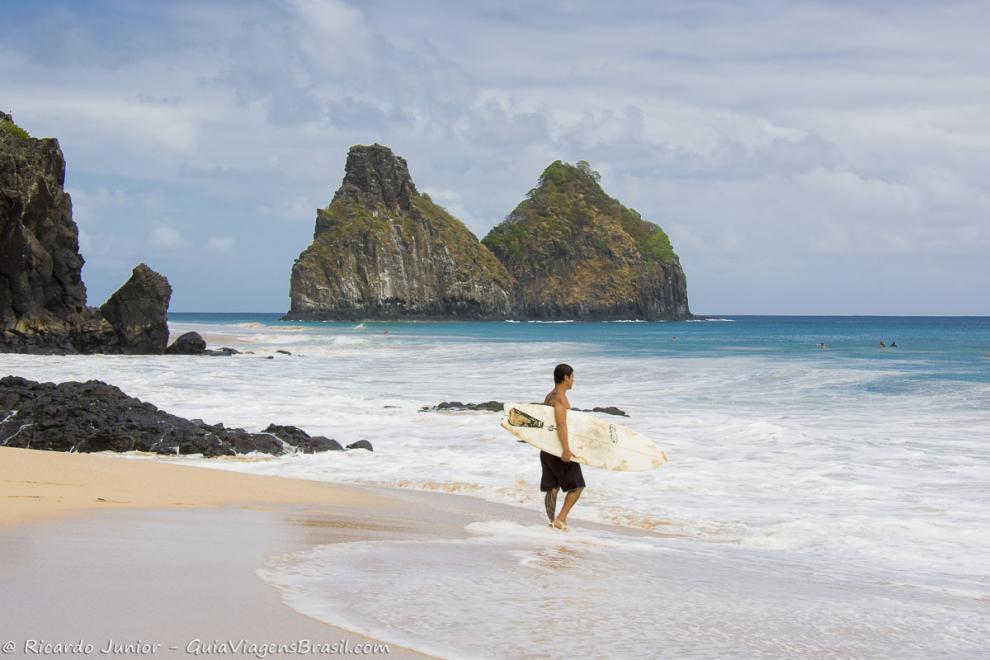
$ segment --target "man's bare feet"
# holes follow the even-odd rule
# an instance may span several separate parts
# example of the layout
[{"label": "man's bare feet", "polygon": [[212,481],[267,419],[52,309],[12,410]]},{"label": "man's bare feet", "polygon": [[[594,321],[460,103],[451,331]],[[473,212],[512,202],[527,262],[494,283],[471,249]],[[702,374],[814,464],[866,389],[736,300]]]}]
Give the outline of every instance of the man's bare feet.
[{"label": "man's bare feet", "polygon": [[563,522],[560,518],[556,518],[550,525],[554,528],[563,531],[569,531],[569,529],[564,521]]}]

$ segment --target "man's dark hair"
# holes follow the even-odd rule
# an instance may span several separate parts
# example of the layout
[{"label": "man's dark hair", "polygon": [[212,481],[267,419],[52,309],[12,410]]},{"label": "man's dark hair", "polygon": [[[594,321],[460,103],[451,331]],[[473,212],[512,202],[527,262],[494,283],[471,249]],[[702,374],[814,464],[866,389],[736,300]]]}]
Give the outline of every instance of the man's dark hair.
[{"label": "man's dark hair", "polygon": [[563,363],[556,365],[554,372],[554,383],[560,383],[568,376],[569,376],[575,371],[570,365]]}]

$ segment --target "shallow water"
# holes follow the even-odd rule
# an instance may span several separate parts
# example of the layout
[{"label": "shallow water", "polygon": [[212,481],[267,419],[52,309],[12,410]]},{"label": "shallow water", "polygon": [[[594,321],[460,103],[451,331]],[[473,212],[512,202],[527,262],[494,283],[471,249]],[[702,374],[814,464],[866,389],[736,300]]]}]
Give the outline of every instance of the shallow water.
[{"label": "shallow water", "polygon": [[306,614],[445,657],[773,657],[953,657],[978,656],[989,631],[985,603],[934,594],[854,572],[821,576],[813,563],[736,548],[701,549],[693,545],[652,538],[631,538],[603,531],[575,530],[565,536],[544,526],[494,520],[469,524],[465,540],[357,543],[325,546],[272,560],[259,575],[282,590],[285,601]]}]

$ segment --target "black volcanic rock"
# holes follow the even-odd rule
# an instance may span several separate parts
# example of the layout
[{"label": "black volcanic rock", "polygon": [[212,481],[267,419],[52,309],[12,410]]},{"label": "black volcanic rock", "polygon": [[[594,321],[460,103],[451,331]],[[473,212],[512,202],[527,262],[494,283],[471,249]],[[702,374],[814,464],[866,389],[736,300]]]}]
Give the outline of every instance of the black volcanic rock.
[{"label": "black volcanic rock", "polygon": [[604,320],[611,319],[675,320],[690,318],[684,272],[665,232],[657,225],[643,220],[638,213],[605,194],[599,183],[599,177],[586,162],[571,165],[556,161],[542,173],[539,183],[505,220],[490,231],[482,241],[500,260],[514,279],[513,308],[516,319],[545,319]]},{"label": "black volcanic rock", "polygon": [[434,412],[467,411],[503,412],[504,403],[493,400],[481,403],[463,403],[459,401],[443,402],[431,407],[422,407],[419,412]]},{"label": "black volcanic rock", "polygon": [[160,354],[165,351],[169,335],[167,323],[167,311],[172,291],[167,279],[142,263],[133,269],[131,278],[101,306],[100,311],[113,327],[118,338],[118,350],[123,353],[138,354]]},{"label": "black volcanic rock", "polygon": [[[116,328],[97,309],[86,306],[86,290],[80,276],[84,261],[79,251],[78,229],[72,218],[71,198],[64,190],[65,161],[57,140],[32,138],[14,123],[10,115],[0,112],[0,352],[44,353],[49,354],[79,353],[162,352],[161,325],[154,321],[151,307],[132,304],[132,286],[126,285],[107,304],[121,312],[115,318]],[[162,286],[151,286],[150,275],[141,281],[152,287],[147,290],[162,292]],[[143,337],[142,328],[150,334]]]},{"label": "black volcanic rock", "polygon": [[345,447],[349,450],[356,449],[365,449],[369,451],[374,451],[371,443],[367,440],[359,440],[353,443],[349,444]]},{"label": "black volcanic rock", "polygon": [[590,409],[572,408],[576,411],[598,413],[620,416],[629,417],[628,413],[614,406],[608,406],[606,407],[595,407],[589,410]]},{"label": "black volcanic rock", "polygon": [[52,383],[40,383],[13,376],[0,378],[0,445],[5,446],[69,452],[130,451],[134,450],[164,454],[200,454],[210,457],[256,452],[278,455],[299,451],[309,453],[341,448],[338,442],[324,438],[311,438],[295,427],[268,427],[279,429],[294,429],[295,434],[251,433],[239,428],[227,428],[222,424],[208,425],[200,420],[188,420],[160,410],[151,404],[127,395],[118,388],[99,381]]},{"label": "black volcanic rock", "polygon": [[330,439],[323,436],[311,436],[301,429],[293,426],[270,424],[263,432],[272,434],[304,453],[314,453],[326,451],[339,451],[343,449],[342,445],[334,439]]},{"label": "black volcanic rock", "polygon": [[348,155],[343,183],[326,209],[318,211],[313,242],[293,264],[290,289],[291,309],[284,318],[290,320],[438,319],[481,319],[504,318],[509,314],[511,281],[502,265],[460,221],[415,189],[405,161],[382,145],[352,146]]},{"label": "black volcanic rock", "polygon": [[[424,406],[420,408],[419,412],[461,412],[465,411],[498,412],[502,412],[505,405],[501,402],[492,400],[480,403],[463,403],[459,401],[446,402],[442,402],[434,406]],[[629,417],[625,411],[613,406],[595,407],[591,409],[571,408],[575,411],[598,413]]]},{"label": "black volcanic rock", "polygon": [[182,334],[174,342],[165,349],[165,354],[186,355],[200,355],[206,352],[206,342],[199,333],[193,331]]},{"label": "black volcanic rock", "polygon": [[81,279],[83,261],[78,249],[78,230],[72,219],[71,201],[64,189],[65,163],[57,140],[32,138],[16,125],[10,115],[0,112],[0,352],[58,353],[76,352],[91,345],[102,345],[116,340],[113,330],[96,311],[86,308],[86,291]]}]

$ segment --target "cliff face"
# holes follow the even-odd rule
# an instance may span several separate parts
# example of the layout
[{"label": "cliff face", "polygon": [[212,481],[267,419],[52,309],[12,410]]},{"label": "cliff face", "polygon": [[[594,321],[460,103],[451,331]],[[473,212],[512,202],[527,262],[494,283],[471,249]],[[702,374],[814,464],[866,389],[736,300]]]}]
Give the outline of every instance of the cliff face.
[{"label": "cliff face", "polygon": [[690,317],[686,288],[686,278],[665,232],[606,194],[598,184],[598,175],[584,161],[575,166],[556,161],[543,172],[538,185],[501,224],[492,229],[482,241],[505,266],[514,279],[513,297],[515,318],[556,319],[682,319]]},{"label": "cliff face", "polygon": [[381,145],[351,147],[347,158],[344,181],[327,208],[318,211],[313,242],[293,264],[290,289],[291,309],[284,318],[294,320],[427,319],[483,319],[504,318],[509,315],[511,280],[502,265],[461,222],[415,189],[405,161]]},{"label": "cliff face", "polygon": [[144,320],[124,316],[111,323],[97,309],[86,307],[86,289],[80,277],[84,261],[79,251],[77,226],[72,219],[71,198],[64,192],[65,162],[57,140],[32,138],[14,123],[10,115],[0,112],[0,352],[62,353],[121,352],[116,322],[132,326]]}]

